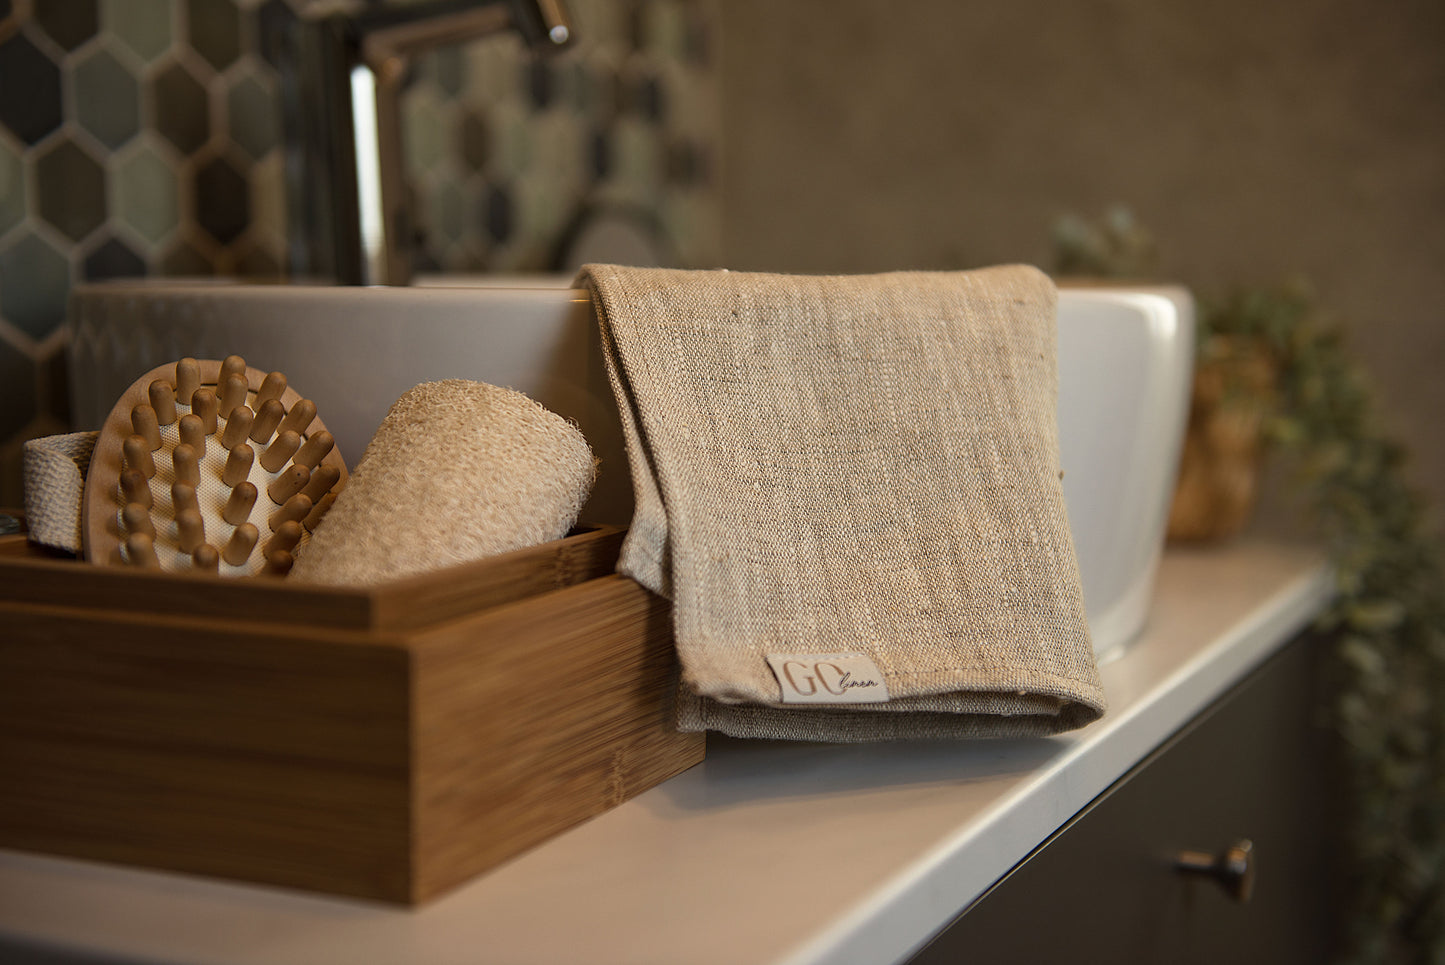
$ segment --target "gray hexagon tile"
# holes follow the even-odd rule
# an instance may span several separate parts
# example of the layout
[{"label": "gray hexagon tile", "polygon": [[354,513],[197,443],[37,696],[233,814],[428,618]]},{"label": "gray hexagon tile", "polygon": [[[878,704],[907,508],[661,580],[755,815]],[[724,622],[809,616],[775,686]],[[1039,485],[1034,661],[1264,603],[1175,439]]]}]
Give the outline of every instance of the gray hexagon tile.
[{"label": "gray hexagon tile", "polygon": [[173,244],[161,259],[160,265],[163,275],[183,277],[206,276],[215,274],[215,264],[208,256],[189,241],[182,239]]},{"label": "gray hexagon tile", "polygon": [[40,0],[34,7],[34,18],[52,40],[65,50],[73,50],[96,34],[99,26],[98,0]]},{"label": "gray hexagon tile", "polygon": [[499,244],[508,241],[512,236],[514,220],[512,199],[508,190],[501,186],[494,186],[487,192],[482,206],[484,221],[491,240]]},{"label": "gray hexagon tile", "polygon": [[0,122],[24,143],[33,145],[59,126],[63,119],[60,69],[22,30],[0,44]]},{"label": "gray hexagon tile", "polygon": [[201,164],[194,174],[193,189],[193,203],[198,223],[219,243],[228,244],[236,240],[245,230],[250,220],[249,186],[246,177],[224,157],[215,157]]},{"label": "gray hexagon tile", "polygon": [[607,177],[613,170],[611,138],[610,131],[604,127],[594,128],[587,136],[586,157],[591,177],[599,181]]},{"label": "gray hexagon tile", "polygon": [[669,184],[678,186],[691,187],[706,183],[711,174],[710,158],[706,146],[685,137],[681,137],[668,142],[666,149],[666,177]]},{"label": "gray hexagon tile", "polygon": [[625,31],[626,41],[632,51],[641,51],[648,45],[648,24],[647,11],[641,4],[633,4],[623,8],[623,27]]},{"label": "gray hexagon tile", "polygon": [[104,222],[107,209],[105,174],[101,162],[77,142],[67,138],[59,141],[36,158],[35,167],[39,213],[42,218],[73,241],[81,241]]},{"label": "gray hexagon tile", "polygon": [[544,111],[552,105],[557,93],[557,81],[555,64],[550,60],[542,58],[533,58],[522,63],[523,83],[528,95],[529,105],[533,111]]},{"label": "gray hexagon tile", "polygon": [[597,117],[610,115],[613,110],[613,99],[611,85],[599,81],[602,71],[589,61],[579,58],[565,65],[565,86],[567,102],[573,111],[585,117]]},{"label": "gray hexagon tile", "polygon": [[431,209],[428,224],[438,234],[445,244],[452,246],[459,242],[467,231],[466,214],[467,206],[464,188],[454,179],[445,179],[437,185],[431,195]]},{"label": "gray hexagon tile", "polygon": [[449,97],[455,97],[460,94],[465,84],[466,74],[465,52],[459,45],[440,49],[429,55],[425,61],[425,71],[443,94]]},{"label": "gray hexagon tile", "polygon": [[296,12],[286,0],[266,0],[255,10],[255,33],[259,54],[267,62],[275,66],[285,59],[290,42],[289,30],[298,18]]},{"label": "gray hexagon tile", "polygon": [[108,48],[99,48],[74,66],[72,76],[75,94],[76,118],[80,125],[104,145],[112,149],[119,148],[138,132],[140,123],[140,94],[138,81]]},{"label": "gray hexagon tile", "polygon": [[687,49],[688,14],[683,5],[674,3],[654,3],[642,7],[646,33],[645,44],[647,49],[656,59],[666,61],[680,61],[686,57]]},{"label": "gray hexagon tile", "polygon": [[247,244],[234,262],[236,273],[245,278],[270,281],[279,280],[283,274],[280,260],[263,246],[256,244]]},{"label": "gray hexagon tile", "polygon": [[114,237],[109,237],[85,258],[82,267],[82,277],[88,281],[126,277],[138,277],[146,275],[146,263],[142,257],[122,241]]},{"label": "gray hexagon tile", "polygon": [[262,80],[256,72],[247,72],[233,82],[227,97],[227,117],[231,139],[254,159],[258,159],[278,145],[280,138],[280,106],[275,85]]},{"label": "gray hexagon tile", "polygon": [[[70,280],[67,256],[29,229],[22,229],[17,237],[0,252],[0,316],[36,341],[41,341],[59,327],[64,317]],[[24,284],[16,284],[15,279],[24,279]]]},{"label": "gray hexagon tile", "polygon": [[558,110],[535,117],[533,123],[537,160],[529,174],[534,180],[544,176],[554,184],[556,193],[564,196],[585,185],[589,172],[585,133],[568,113]]},{"label": "gray hexagon tile", "polygon": [[572,0],[568,6],[578,38],[585,38],[584,43],[597,49],[614,49],[627,41],[622,31],[621,5],[605,0]]},{"label": "gray hexagon tile", "polygon": [[223,71],[240,56],[240,14],[232,0],[186,0],[189,45],[218,71]]},{"label": "gray hexagon tile", "polygon": [[667,112],[667,98],[662,84],[658,77],[648,69],[636,69],[620,75],[622,110],[630,112],[651,124],[658,125],[665,121]]},{"label": "gray hexagon tile", "polygon": [[519,105],[505,104],[491,112],[492,154],[495,173],[503,177],[517,177],[529,170],[534,162],[535,155],[534,151],[535,131],[526,112]]},{"label": "gray hexagon tile", "polygon": [[432,90],[418,89],[405,98],[406,112],[403,123],[404,155],[408,171],[424,174],[439,165],[449,154],[449,134],[442,119],[443,108]]},{"label": "gray hexagon tile", "polygon": [[150,83],[157,130],[183,154],[193,153],[207,141],[210,131],[209,100],[204,86],[180,62],[172,62],[156,74]]},{"label": "gray hexagon tile", "polygon": [[478,111],[468,110],[462,116],[458,138],[463,163],[474,170],[482,170],[486,166],[490,152],[490,137],[484,115]]},{"label": "gray hexagon tile", "polygon": [[684,42],[684,58],[691,67],[704,68],[711,66],[713,50],[712,27],[707,15],[701,7],[693,6],[689,11]]},{"label": "gray hexagon tile", "polygon": [[544,270],[551,259],[552,250],[571,213],[573,200],[566,191],[559,191],[552,178],[541,170],[521,179],[515,186],[517,222],[521,229],[516,234],[518,240],[524,240],[529,246],[529,253],[535,254],[536,260],[523,266],[529,270]]},{"label": "gray hexagon tile", "polygon": [[6,439],[17,434],[35,418],[37,398],[34,363],[30,356],[0,338],[0,385],[5,385],[4,405],[0,405],[0,439]]},{"label": "gray hexagon tile", "polygon": [[631,117],[625,117],[615,126],[612,146],[617,182],[627,191],[629,198],[644,202],[653,185],[659,182],[663,168],[661,147],[656,130],[646,123]]},{"label": "gray hexagon tile", "polygon": [[70,382],[65,348],[62,344],[58,349],[41,358],[37,365],[37,397],[49,416],[57,420],[58,424],[68,428],[71,416],[69,392]]},{"label": "gray hexagon tile", "polygon": [[518,82],[523,55],[520,43],[509,37],[499,37],[486,40],[469,46],[465,52],[467,77],[464,89],[464,98],[474,104],[493,105],[510,102],[518,96]]},{"label": "gray hexagon tile", "polygon": [[101,0],[101,20],[103,27],[128,46],[133,53],[144,61],[151,62],[170,50],[172,42],[172,0]]},{"label": "gray hexagon tile", "polygon": [[24,167],[22,159],[9,145],[5,138],[0,138],[0,237],[18,224],[25,218],[25,198]]},{"label": "gray hexagon tile", "polygon": [[152,244],[158,242],[175,229],[179,221],[179,194],[177,177],[170,164],[156,153],[149,144],[143,144],[113,168],[116,208],[121,220]]}]

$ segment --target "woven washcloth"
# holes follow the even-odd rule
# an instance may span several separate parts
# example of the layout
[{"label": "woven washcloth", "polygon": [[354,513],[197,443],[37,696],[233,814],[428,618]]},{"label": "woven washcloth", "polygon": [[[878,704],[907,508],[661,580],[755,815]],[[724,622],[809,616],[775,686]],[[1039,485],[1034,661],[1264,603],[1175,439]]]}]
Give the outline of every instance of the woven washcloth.
[{"label": "woven washcloth", "polygon": [[81,511],[85,479],[91,457],[100,433],[93,430],[38,438],[26,441],[22,449],[23,483],[26,519],[30,539],[43,545],[79,554],[82,548]]},{"label": "woven washcloth", "polygon": [[847,741],[883,739],[1047,735],[1082,726],[1103,714],[1104,701],[1084,614],[1081,587],[1063,500],[1056,423],[1056,291],[1047,276],[1030,267],[833,277],[588,266],[578,279],[591,290],[628,450],[637,506],[618,569],[671,600],[681,674],[678,726],[745,737]]}]

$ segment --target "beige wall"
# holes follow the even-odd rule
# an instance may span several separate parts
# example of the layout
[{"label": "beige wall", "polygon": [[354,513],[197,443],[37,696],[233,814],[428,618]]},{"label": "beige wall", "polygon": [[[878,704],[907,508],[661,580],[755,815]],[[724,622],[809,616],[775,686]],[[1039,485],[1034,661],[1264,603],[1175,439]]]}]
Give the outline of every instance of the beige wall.
[{"label": "beige wall", "polygon": [[1048,265],[1050,226],[1065,211],[1093,216],[1114,203],[1126,203],[1160,239],[1163,273],[1204,290],[1304,273],[1325,303],[1348,321],[1353,341],[1375,378],[1386,424],[1415,449],[1417,479],[1440,505],[1445,499],[1445,129],[1445,6],[1435,0],[1111,0],[935,0],[885,3],[872,0],[729,0],[722,5],[724,259],[733,268],[833,272],[966,267],[1018,259]]}]

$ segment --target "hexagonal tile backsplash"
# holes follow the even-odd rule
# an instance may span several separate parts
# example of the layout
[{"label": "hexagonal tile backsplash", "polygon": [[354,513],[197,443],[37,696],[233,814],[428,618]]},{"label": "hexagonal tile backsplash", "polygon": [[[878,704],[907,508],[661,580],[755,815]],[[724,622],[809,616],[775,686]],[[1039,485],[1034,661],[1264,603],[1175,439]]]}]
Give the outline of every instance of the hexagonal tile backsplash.
[{"label": "hexagonal tile backsplash", "polygon": [[[303,14],[306,0],[5,0],[0,13],[0,506],[20,505],[20,447],[26,438],[68,430],[63,324],[69,288],[79,281],[142,275],[224,274],[280,280],[287,262],[285,187],[275,28]],[[621,212],[653,233],[678,265],[708,265],[716,260],[718,215],[713,161],[718,133],[712,62],[715,18],[709,0],[568,0],[579,43],[560,56],[538,61],[510,36],[438,51],[418,60],[404,96],[405,154],[414,195],[423,270],[516,272],[552,269],[569,239],[598,212]]]}]

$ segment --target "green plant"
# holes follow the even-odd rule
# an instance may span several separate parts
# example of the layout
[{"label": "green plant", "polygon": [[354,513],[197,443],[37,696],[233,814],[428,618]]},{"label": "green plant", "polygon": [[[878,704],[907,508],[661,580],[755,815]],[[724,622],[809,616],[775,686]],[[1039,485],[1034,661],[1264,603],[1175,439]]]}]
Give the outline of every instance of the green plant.
[{"label": "green plant", "polygon": [[[1334,682],[1330,711],[1349,779],[1352,908],[1340,961],[1383,963],[1445,960],[1445,705],[1445,593],[1437,540],[1428,530],[1423,502],[1405,478],[1406,452],[1378,426],[1369,384],[1341,333],[1302,284],[1240,290],[1200,301],[1199,334],[1202,356],[1215,339],[1249,343],[1268,360],[1275,373],[1265,427],[1271,451],[1288,462],[1290,480],[1328,550],[1335,574],[1337,594],[1319,622],[1330,639]],[[1098,276],[1139,278],[1142,255],[1154,256],[1152,238],[1124,212],[1115,211],[1098,223],[1065,220],[1055,234],[1061,269]]]}]

